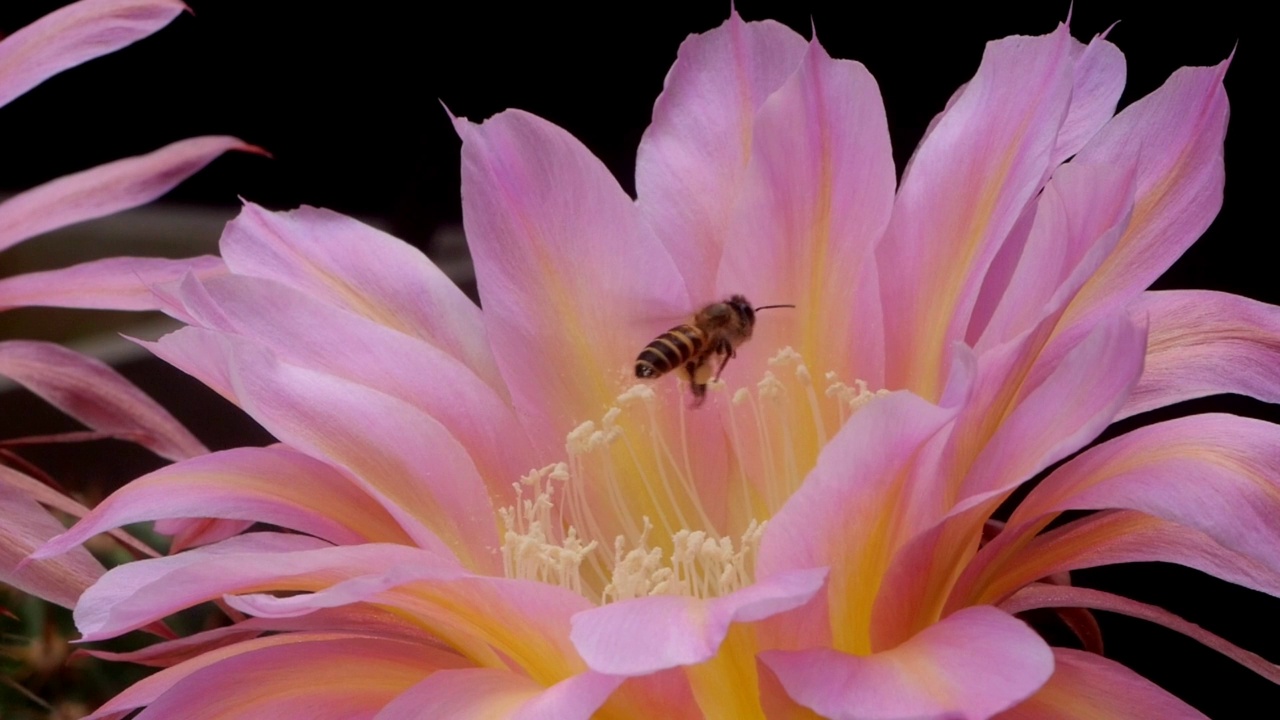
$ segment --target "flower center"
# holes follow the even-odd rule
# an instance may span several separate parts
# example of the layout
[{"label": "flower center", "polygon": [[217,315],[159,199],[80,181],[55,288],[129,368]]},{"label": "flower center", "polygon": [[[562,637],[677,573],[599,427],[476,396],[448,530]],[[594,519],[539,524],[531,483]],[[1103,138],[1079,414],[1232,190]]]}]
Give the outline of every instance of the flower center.
[{"label": "flower center", "polygon": [[[755,387],[741,387],[729,396],[722,381],[709,384],[713,401],[700,411],[698,437],[693,437],[684,387],[661,398],[650,385],[634,385],[619,395],[598,423],[587,420],[566,435],[566,460],[533,471],[514,482],[515,504],[500,511],[505,530],[502,551],[506,576],[558,584],[600,603],[658,594],[716,598],[753,582],[755,556],[767,521],[799,486],[834,429],[883,391],[871,392],[860,379],[849,386],[827,372],[825,390],[820,394],[800,355],[787,346],[777,353]],[[698,482],[697,469],[709,467],[707,459],[727,455],[727,464],[715,465],[726,481],[715,486]]]}]

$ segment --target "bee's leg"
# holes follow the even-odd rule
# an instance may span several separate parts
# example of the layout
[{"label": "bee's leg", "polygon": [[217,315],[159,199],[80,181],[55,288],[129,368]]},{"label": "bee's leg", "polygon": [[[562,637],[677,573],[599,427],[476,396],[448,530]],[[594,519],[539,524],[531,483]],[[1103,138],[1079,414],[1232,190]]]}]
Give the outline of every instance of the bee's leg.
[{"label": "bee's leg", "polygon": [[720,355],[721,359],[716,372],[713,379],[718,381],[723,370],[731,358],[736,357],[736,349],[727,341],[722,341],[715,350],[716,354]]},{"label": "bee's leg", "polygon": [[683,367],[686,376],[690,383],[691,390],[694,396],[693,407],[698,407],[705,401],[706,391],[706,382],[699,382],[698,374],[705,361],[699,362],[689,361]]}]

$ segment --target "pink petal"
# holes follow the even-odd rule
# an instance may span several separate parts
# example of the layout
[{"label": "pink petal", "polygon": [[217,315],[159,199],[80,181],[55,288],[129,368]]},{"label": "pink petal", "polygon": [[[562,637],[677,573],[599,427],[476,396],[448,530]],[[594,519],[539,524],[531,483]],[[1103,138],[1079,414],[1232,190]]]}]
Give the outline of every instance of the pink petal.
[{"label": "pink petal", "polygon": [[403,400],[338,377],[281,362],[267,350],[240,339],[233,339],[229,362],[235,394],[244,409],[278,439],[296,449],[325,460],[356,477],[359,486],[375,498],[419,544],[438,553],[452,552],[477,571],[495,575],[501,571],[497,515],[469,454],[442,425]]},{"label": "pink petal", "polygon": [[225,273],[225,267],[220,259],[211,255],[179,260],[152,258],[117,257],[87,262],[64,268],[23,274],[0,279],[0,309],[29,306],[64,307],[122,310],[154,310],[159,306],[151,288],[155,285],[172,281],[190,272],[202,277]]},{"label": "pink petal", "polygon": [[801,606],[821,589],[826,576],[825,567],[777,574],[726,596],[707,600],[685,596],[657,595],[609,604],[573,616],[571,638],[579,653],[593,670],[613,675],[643,675],[674,667],[699,664],[715,656],[734,622],[749,623]]},{"label": "pink petal", "polygon": [[1065,25],[1049,36],[1015,37],[989,43],[978,72],[921,143],[901,184],[890,228],[878,251],[888,333],[887,387],[911,389],[929,399],[938,398],[945,375],[944,361],[953,341],[963,340],[985,271],[1026,205],[1036,196],[1051,169],[1050,160],[1071,95],[1073,80],[1069,35]]},{"label": "pink petal", "polygon": [[1106,259],[1127,227],[1133,207],[1133,173],[1122,168],[1071,163],[1057,170],[1037,200],[1035,216],[1017,264],[995,305],[990,320],[974,346],[981,352],[1014,338],[1040,321],[1050,308],[1059,308],[1070,299]]},{"label": "pink petal", "polygon": [[[551,684],[588,670],[569,640],[571,617],[592,605],[577,592],[547,583],[469,575],[460,567],[429,556],[415,560],[397,547],[388,552],[366,545],[291,555],[290,562],[303,564],[311,573],[302,577],[312,592],[283,596],[255,593],[224,597],[229,606],[256,617],[277,619],[302,618],[319,611],[368,603],[415,618],[427,632],[448,640],[449,644],[484,666],[518,668]],[[272,587],[294,587],[292,579]]]},{"label": "pink petal", "polygon": [[1125,85],[1126,65],[1124,56],[1116,46],[1098,35],[1086,45],[1073,41],[1074,73],[1071,103],[1058,135],[1050,166],[1055,166],[1079,152],[1086,144],[1112,117]]},{"label": "pink petal", "polygon": [[[63,525],[35,501],[8,483],[0,482],[0,582],[67,608],[74,606],[80,594],[103,574],[104,568],[84,548],[76,548],[68,555],[36,562],[23,562],[29,553],[63,530]],[[0,465],[0,477],[19,473]]]},{"label": "pink petal", "polygon": [[996,720],[1076,720],[1082,718],[1097,720],[1208,720],[1202,713],[1120,664],[1093,653],[1067,648],[1054,648],[1054,673],[1048,682],[1034,695],[1022,704],[996,716]]},{"label": "pink petal", "polygon": [[[148,154],[115,161],[56,179],[15,196],[0,204],[0,251],[44,232],[145,204],[161,196],[225,152],[236,151],[263,153],[261,149],[230,136],[207,136],[178,141]],[[160,4],[141,0],[116,0],[93,4],[136,8],[140,6]],[[184,5],[165,2],[165,6],[176,14]]]},{"label": "pink petal", "polygon": [[[454,124],[462,138],[464,223],[474,257],[487,327],[514,405],[541,458],[563,457],[567,434],[588,419],[597,422],[635,382],[635,358],[648,342],[695,311],[675,263],[605,167],[566,132],[534,116],[511,110],[477,125],[459,119]],[[691,467],[679,470],[696,479],[713,525],[724,513],[723,495],[727,474],[723,425],[713,413],[688,412],[683,402],[661,402],[652,413],[623,413],[617,426],[631,438],[661,433],[667,448],[680,448],[689,437],[702,438],[702,451],[689,454]],[[618,442],[611,451],[618,466],[631,467],[623,494],[638,499],[649,495],[643,481],[668,472],[661,452],[630,453]],[[626,523],[612,511],[596,508],[602,538],[626,532]],[[674,377],[660,380],[664,393],[679,393]]]},{"label": "pink petal", "polygon": [[[885,518],[898,512],[895,505],[918,452],[954,415],[954,411],[936,407],[906,392],[879,399],[855,413],[824,449],[802,486],[770,521],[763,537],[756,572],[761,578],[795,569],[830,567],[826,597],[837,647],[870,651],[868,626],[876,587],[865,579],[880,576],[898,544],[905,539],[885,525]],[[787,618],[793,622],[804,622],[804,618]]]},{"label": "pink petal", "polygon": [[435,670],[462,667],[466,662],[459,656],[419,644],[336,634],[284,635],[239,644],[164,671],[130,688],[86,720],[146,705],[146,709],[136,717],[146,720],[168,717],[201,720],[259,717],[291,717],[300,714],[308,718],[372,718],[391,700]]},{"label": "pink petal", "polygon": [[745,23],[735,11],[728,20],[714,30],[685,39],[653,110],[653,119],[640,142],[636,164],[637,205],[682,272],[691,297],[696,303],[716,299],[715,280],[722,248],[729,237],[729,223],[751,153],[754,117],[761,104],[793,74],[805,53],[805,39],[780,23],[769,21]]},{"label": "pink petal", "polygon": [[335,581],[335,570],[350,575],[384,572],[395,563],[412,564],[423,568],[462,574],[452,561],[409,546],[382,544],[335,547],[309,536],[274,533],[249,533],[214,544],[165,557],[128,563],[114,568],[82,595],[75,611],[75,620],[86,642],[118,635],[190,606],[234,592],[251,592],[261,587],[326,587]]},{"label": "pink petal", "polygon": [[634,358],[649,340],[694,310],[672,257],[643,223],[634,205],[601,163],[565,131],[529,114],[509,110],[478,125],[460,119],[454,124],[462,138],[464,224],[474,258],[487,328],[515,406],[545,452],[554,457],[562,452],[565,434],[586,419],[596,419],[634,379]]},{"label": "pink petal", "polygon": [[1185,400],[1221,393],[1236,393],[1273,403],[1280,402],[1280,308],[1230,294],[1207,291],[1179,290],[1143,293],[1130,307],[1134,317],[1148,318],[1150,325],[1146,363],[1142,377],[1119,415],[1125,417]]},{"label": "pink petal", "polygon": [[[964,479],[954,496],[938,487],[938,482],[920,484],[916,494],[925,496],[922,501],[904,506],[900,532],[911,538],[894,557],[879,585],[871,627],[872,647],[893,647],[940,617],[954,578],[947,569],[964,567],[985,521],[1010,491],[1045,468],[1087,444],[1105,429],[1141,370],[1144,334],[1122,315],[1101,324],[1089,339],[1074,349],[1046,379],[1031,388],[1011,410],[999,414],[1001,420],[971,465],[965,458],[966,448],[949,448],[959,454],[940,457],[936,465],[922,464],[922,473],[929,478],[945,478],[948,473]],[[962,414],[956,428],[975,420],[971,415]]]},{"label": "pink petal", "polygon": [[[228,275],[202,284],[190,278],[172,291],[175,301],[185,303],[182,313],[190,323],[251,338],[273,349],[283,361],[335,375],[408,402],[438,421],[468,452],[488,486],[492,499],[505,505],[512,501],[511,483],[537,464],[523,429],[504,398],[456,358],[426,342],[388,328],[270,280]],[[197,358],[210,359],[208,353]]]},{"label": "pink petal", "polygon": [[[1080,519],[1033,538],[1022,527],[1006,529],[982,548],[957,582],[948,607],[957,608],[972,604],[986,604],[1002,601],[1018,589],[1046,577],[1078,569],[1130,562],[1171,562],[1194,568],[1236,584],[1280,597],[1280,578],[1262,563],[1224,548],[1203,533],[1159,518],[1131,511],[1109,511]],[[1044,523],[1035,523],[1027,529],[1033,532]]]},{"label": "pink petal", "polygon": [[589,672],[578,675],[546,688],[530,679],[512,672],[485,668],[471,668],[440,671],[408,690],[383,709],[376,720],[400,720],[406,718],[451,718],[464,719],[507,718],[514,720],[566,720],[591,718],[624,679]]},{"label": "pink petal", "polygon": [[160,469],[131,482],[99,504],[87,517],[70,530],[42,547],[33,558],[55,556],[110,528],[148,520],[175,518],[225,518],[267,523],[309,534],[336,544],[353,544],[366,541],[410,543],[407,535],[399,531],[394,521],[380,506],[339,473],[323,463],[285,448],[240,448],[202,456]]},{"label": "pink petal", "polygon": [[418,250],[396,238],[350,218],[328,210],[306,207],[287,213],[271,213],[252,203],[246,203],[239,217],[228,225],[221,240],[221,253],[233,273],[274,280],[403,333],[427,341],[462,362],[504,397],[505,389],[490,352],[480,311],[444,273]]},{"label": "pink petal", "polygon": [[105,363],[52,343],[13,340],[0,343],[0,373],[18,382],[64,412],[94,429],[142,446],[162,457],[175,460],[208,452],[203,445],[166,411]]},{"label": "pink petal", "polygon": [[831,59],[815,40],[795,73],[762,105],[756,117],[750,162],[743,180],[736,221],[725,245],[717,283],[721,295],[742,292],[758,304],[795,303],[797,310],[780,310],[759,321],[747,358],[737,360],[739,374],[751,379],[763,374],[768,356],[786,345],[795,348],[818,377],[832,370],[844,379],[860,378],[880,388],[883,358],[878,295],[863,291],[876,285],[863,279],[875,245],[886,228],[893,208],[895,174],[886,120],[878,86],[861,63]]},{"label": "pink petal", "polygon": [[134,338],[127,338],[151,352],[157,357],[191,376],[204,385],[233,403],[238,403],[231,379],[228,358],[232,352],[230,338],[222,333],[194,327],[185,327],[166,335],[154,342],[145,341]]},{"label": "pink petal", "polygon": [[1280,574],[1280,457],[1280,428],[1270,423],[1231,415],[1208,414],[1182,418],[1142,428],[1096,447],[1071,460],[1046,478],[1018,507],[1009,519],[1010,528],[1064,510],[1121,508],[1141,511],[1203,532],[1228,549],[1252,558]]},{"label": "pink petal", "polygon": [[187,8],[179,0],[83,0],[54,11],[7,37],[0,44],[0,107],[50,77],[89,60],[118,50],[161,29]]},{"label": "pink petal", "polygon": [[915,717],[988,717],[1029,697],[1049,679],[1053,671],[1053,655],[1049,647],[1025,624],[992,607],[977,607],[964,609],[933,625],[896,648],[871,655],[851,655],[830,649],[764,652],[761,657],[794,700],[826,717],[867,719]]},{"label": "pink petal", "polygon": [[1159,608],[1097,590],[1071,586],[1035,584],[1024,588],[1000,605],[1006,612],[1017,613],[1039,608],[1078,607],[1115,612],[1150,621],[1186,635],[1225,655],[1274,683],[1280,684],[1280,667],[1253,653],[1243,649],[1197,626]]},{"label": "pink petal", "polygon": [[1003,492],[1088,444],[1110,424],[1141,373],[1146,337],[1145,328],[1136,325],[1125,316],[1117,316],[1099,323],[1090,336],[1073,349],[1039,384],[1027,382],[1022,389],[1025,393],[1003,418],[970,467],[956,498],[963,499],[993,492]]},{"label": "pink petal", "polygon": [[1229,104],[1222,83],[1229,60],[1212,68],[1180,68],[1160,89],[1127,107],[1099,132],[1072,162],[1108,164],[1137,167],[1135,213],[1116,250],[1075,300],[1068,318],[1080,323],[1096,312],[1107,312],[1135,297],[1171,265],[1209,225],[1221,206],[1224,177],[1222,150]]}]

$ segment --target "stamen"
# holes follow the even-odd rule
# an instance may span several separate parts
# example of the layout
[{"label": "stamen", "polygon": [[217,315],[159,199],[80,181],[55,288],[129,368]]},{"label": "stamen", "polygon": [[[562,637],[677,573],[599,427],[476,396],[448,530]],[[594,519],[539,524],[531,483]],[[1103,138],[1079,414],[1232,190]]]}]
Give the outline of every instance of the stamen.
[{"label": "stamen", "polygon": [[[871,391],[861,379],[848,386],[828,371],[825,391],[821,397],[801,356],[787,346],[769,361],[770,368],[755,385],[736,389],[727,402],[713,403],[727,419],[723,436],[691,439],[684,391],[659,398],[650,385],[628,386],[597,422],[586,421],[565,435],[566,460],[530,472],[513,484],[515,503],[499,512],[504,527],[502,555],[505,575],[559,585],[604,603],[656,594],[672,594],[703,598],[722,596],[753,582],[754,560],[765,525],[754,518],[774,514],[799,486],[829,438],[829,422],[845,422],[853,413],[887,391]],[[712,525],[697,486],[692,455],[702,443],[726,442],[731,458],[729,483],[738,483],[739,489],[728,488],[734,506],[725,515],[730,528],[747,528],[738,538]],[[669,399],[681,403],[671,426],[660,424],[671,415],[659,414],[658,403]],[[756,440],[747,445],[739,416],[749,406]],[[725,392],[723,380],[708,382],[708,392]],[[601,546],[612,535],[612,558]],[[636,440],[638,435],[648,436],[648,444]],[[667,437],[675,429],[679,439]]]}]

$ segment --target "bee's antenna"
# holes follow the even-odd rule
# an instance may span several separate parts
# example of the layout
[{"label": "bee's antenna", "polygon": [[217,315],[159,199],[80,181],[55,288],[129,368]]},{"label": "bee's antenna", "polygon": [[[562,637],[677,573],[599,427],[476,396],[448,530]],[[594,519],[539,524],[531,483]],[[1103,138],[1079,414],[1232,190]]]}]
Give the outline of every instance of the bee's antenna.
[{"label": "bee's antenna", "polygon": [[757,311],[765,309],[782,308],[795,308],[796,306],[792,304],[776,304],[774,305],[769,305],[761,306],[753,308],[754,311]]}]

